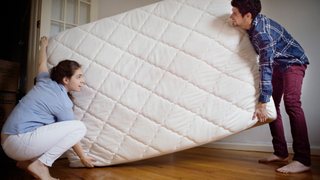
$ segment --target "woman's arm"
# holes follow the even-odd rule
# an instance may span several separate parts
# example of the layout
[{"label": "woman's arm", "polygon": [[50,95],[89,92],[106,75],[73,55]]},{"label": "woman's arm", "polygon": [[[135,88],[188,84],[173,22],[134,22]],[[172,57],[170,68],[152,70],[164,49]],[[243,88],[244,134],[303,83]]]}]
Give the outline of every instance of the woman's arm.
[{"label": "woman's arm", "polygon": [[92,168],[95,166],[92,163],[92,161],[95,162],[98,160],[94,158],[86,155],[85,154],[82,147],[80,140],[77,144],[72,147],[73,149],[80,158],[82,163],[87,167]]},{"label": "woman's arm", "polygon": [[38,75],[42,72],[48,72],[47,63],[47,59],[46,48],[48,45],[48,38],[45,36],[43,36],[40,41],[40,47],[38,59],[38,71],[37,75]]}]

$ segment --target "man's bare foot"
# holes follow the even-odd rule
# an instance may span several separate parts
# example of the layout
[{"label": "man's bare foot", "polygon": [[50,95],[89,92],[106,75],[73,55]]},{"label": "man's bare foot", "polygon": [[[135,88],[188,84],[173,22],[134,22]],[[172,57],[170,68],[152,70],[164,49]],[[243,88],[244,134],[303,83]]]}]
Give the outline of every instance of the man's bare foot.
[{"label": "man's bare foot", "polygon": [[283,162],[288,161],[288,157],[284,158],[285,157],[281,157],[273,154],[268,157],[263,159],[261,159],[259,161],[259,163],[275,162],[279,162],[277,161]]},{"label": "man's bare foot", "polygon": [[54,178],[50,175],[48,167],[41,162],[42,161],[37,160],[33,162],[28,166],[28,168],[27,169],[32,173],[39,177],[42,180],[58,180]]},{"label": "man's bare foot", "polygon": [[298,173],[306,171],[308,171],[312,168],[310,166],[306,166],[301,163],[297,161],[293,161],[287,165],[277,169],[276,171],[278,172],[285,173]]},{"label": "man's bare foot", "polygon": [[19,168],[24,170],[31,174],[33,177],[38,179],[39,177],[34,174],[28,170],[28,166],[33,162],[29,160],[25,161],[21,161],[17,162],[16,166]]}]

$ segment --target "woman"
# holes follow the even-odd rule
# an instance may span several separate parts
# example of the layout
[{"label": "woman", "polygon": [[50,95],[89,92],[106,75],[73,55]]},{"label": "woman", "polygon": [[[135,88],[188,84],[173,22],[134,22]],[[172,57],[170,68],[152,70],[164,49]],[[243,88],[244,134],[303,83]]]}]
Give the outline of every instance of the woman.
[{"label": "woman", "polygon": [[84,136],[86,132],[86,128],[82,122],[73,120],[73,107],[71,91],[80,91],[81,87],[83,83],[81,67],[77,62],[68,60],[62,61],[55,67],[51,71],[51,79],[48,75],[46,49],[48,42],[48,37],[42,37],[40,41],[39,62],[38,66],[37,83],[31,91],[26,96],[21,99],[8,118],[1,132],[1,143],[4,151],[9,157],[18,161],[17,166],[28,171],[36,177],[42,179],[53,179],[50,174],[48,169],[53,163],[57,159],[67,150],[72,147],[86,167],[94,167],[92,163],[95,159],[86,155],[83,150],[80,141]]}]

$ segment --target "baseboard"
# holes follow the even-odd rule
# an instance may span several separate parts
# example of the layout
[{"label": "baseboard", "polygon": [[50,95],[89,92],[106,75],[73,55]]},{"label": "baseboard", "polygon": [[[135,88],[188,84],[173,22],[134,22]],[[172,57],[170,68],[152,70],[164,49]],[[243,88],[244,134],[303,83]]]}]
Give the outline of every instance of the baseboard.
[{"label": "baseboard", "polygon": [[[213,143],[209,143],[202,146],[201,147],[211,148],[224,149],[240,150],[249,151],[269,152],[273,152],[273,148],[272,145],[264,144],[253,144],[237,143],[219,142],[211,142]],[[311,146],[311,155],[320,155],[320,146]],[[289,153],[293,153],[292,145],[288,145],[288,149]]]}]

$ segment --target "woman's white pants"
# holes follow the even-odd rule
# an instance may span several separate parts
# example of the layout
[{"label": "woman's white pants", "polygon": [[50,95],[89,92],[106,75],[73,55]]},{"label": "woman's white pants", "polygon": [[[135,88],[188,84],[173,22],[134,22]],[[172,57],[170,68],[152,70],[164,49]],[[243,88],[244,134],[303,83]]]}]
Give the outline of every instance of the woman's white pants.
[{"label": "woman's white pants", "polygon": [[3,149],[8,156],[13,159],[19,161],[24,161],[29,160],[33,161],[38,160],[50,167],[51,167],[54,161],[58,158],[66,151],[73,146],[83,138],[86,132],[86,128],[84,124],[80,121],[72,120],[74,121],[67,121],[59,122],[48,125],[42,126],[31,132],[15,135],[10,135],[2,145]]}]

